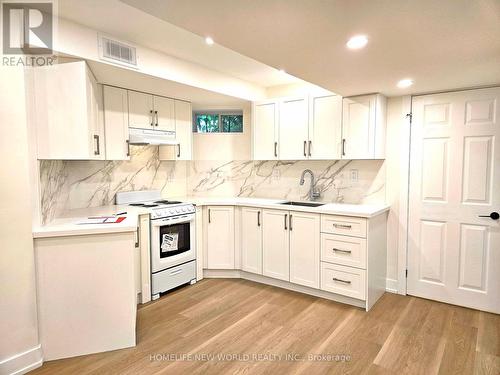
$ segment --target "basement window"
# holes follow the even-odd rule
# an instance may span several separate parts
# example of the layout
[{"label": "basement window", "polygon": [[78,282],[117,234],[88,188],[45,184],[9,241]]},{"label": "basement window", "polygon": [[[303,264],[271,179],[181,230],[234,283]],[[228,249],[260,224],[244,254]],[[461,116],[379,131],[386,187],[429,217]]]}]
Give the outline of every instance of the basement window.
[{"label": "basement window", "polygon": [[243,115],[242,111],[197,111],[193,113],[193,132],[202,133],[239,133],[243,132]]}]

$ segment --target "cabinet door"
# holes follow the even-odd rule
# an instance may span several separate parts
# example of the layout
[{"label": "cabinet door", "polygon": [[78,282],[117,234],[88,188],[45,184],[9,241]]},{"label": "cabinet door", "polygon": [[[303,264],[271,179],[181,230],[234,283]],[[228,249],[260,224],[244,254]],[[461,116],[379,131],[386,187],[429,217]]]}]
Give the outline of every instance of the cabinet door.
[{"label": "cabinet door", "polygon": [[275,101],[266,101],[264,102],[258,102],[253,104],[252,116],[253,126],[253,160],[274,160],[278,158],[279,149],[278,140],[278,103]]},{"label": "cabinet door", "polygon": [[297,212],[290,212],[289,230],[290,234],[290,282],[313,288],[319,288],[320,273],[320,218],[319,214],[313,214]]},{"label": "cabinet door", "polygon": [[207,231],[207,269],[234,269],[235,265],[234,248],[234,208],[227,206],[208,206],[208,217],[206,229]]},{"label": "cabinet door", "polygon": [[97,140],[102,138],[99,132],[98,117],[98,103],[94,102],[98,99],[94,91],[96,83],[90,81],[92,77],[84,61],[79,62],[59,64],[52,66],[40,67],[33,69],[33,80],[34,110],[33,117],[36,122],[37,134],[37,159],[60,159],[64,160],[79,159],[85,160],[97,158]]},{"label": "cabinet door", "polygon": [[281,100],[280,105],[279,130],[279,139],[280,145],[279,158],[282,160],[301,160],[307,158],[308,138],[308,101],[307,97],[300,97]]},{"label": "cabinet door", "polygon": [[86,82],[87,88],[87,116],[89,129],[92,140],[91,152],[90,159],[99,160],[105,160],[105,137],[104,130],[103,107],[103,86],[98,84],[96,79],[90,70],[91,69],[87,69],[87,78]]},{"label": "cabinet door", "polygon": [[262,274],[262,213],[260,209],[255,208],[243,207],[241,210],[241,241],[242,263],[242,270],[258,274]]},{"label": "cabinet door", "polygon": [[288,212],[279,210],[263,210],[263,275],[282,280],[289,281],[289,242],[288,219]]},{"label": "cabinet door", "polygon": [[175,131],[174,108],[174,99],[167,98],[163,97],[155,96],[153,97],[154,105],[153,104],[155,118],[154,122],[155,126],[155,129],[162,130],[171,131]]},{"label": "cabinet door", "polygon": [[314,96],[310,98],[309,123],[309,132],[308,155],[309,159],[315,159],[319,160],[330,159],[341,159],[342,131],[342,96],[330,95],[328,96]]},{"label": "cabinet door", "polygon": [[128,93],[129,123],[129,127],[148,129],[152,129],[155,123],[154,121],[153,102],[153,97],[151,94],[147,94],[135,91],[130,91],[129,89]]},{"label": "cabinet door", "polygon": [[130,160],[128,121],[128,101],[127,90],[110,86],[104,86],[104,117],[106,140],[106,160]]},{"label": "cabinet door", "polygon": [[373,159],[375,155],[374,153],[375,139],[375,127],[376,95],[368,95],[343,99],[343,122],[342,126],[343,138],[343,159]]},{"label": "cabinet door", "polygon": [[193,136],[192,127],[192,112],[191,103],[177,100],[175,100],[175,124],[176,138],[179,142],[179,145],[177,147],[176,160],[192,160],[192,140]]}]

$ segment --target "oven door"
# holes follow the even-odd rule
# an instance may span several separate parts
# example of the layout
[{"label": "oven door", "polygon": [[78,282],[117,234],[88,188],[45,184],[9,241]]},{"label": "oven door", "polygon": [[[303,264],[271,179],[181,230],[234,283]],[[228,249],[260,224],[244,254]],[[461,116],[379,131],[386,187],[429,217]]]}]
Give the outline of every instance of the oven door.
[{"label": "oven door", "polygon": [[152,238],[151,243],[151,255],[152,273],[156,272],[187,262],[195,259],[195,214],[188,214],[171,218],[155,219],[150,221],[152,229],[151,234]]}]

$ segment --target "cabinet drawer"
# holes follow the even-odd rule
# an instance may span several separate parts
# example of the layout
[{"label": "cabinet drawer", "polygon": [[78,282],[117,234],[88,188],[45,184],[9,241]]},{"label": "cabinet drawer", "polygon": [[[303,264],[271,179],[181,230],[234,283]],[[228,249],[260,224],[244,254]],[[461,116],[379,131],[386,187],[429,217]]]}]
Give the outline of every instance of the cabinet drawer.
[{"label": "cabinet drawer", "polygon": [[321,232],[328,233],[353,236],[359,237],[366,238],[366,219],[362,218],[351,217],[331,215],[322,215],[321,224]]},{"label": "cabinet drawer", "polygon": [[321,262],[321,289],[328,292],[331,292],[362,300],[365,300],[365,293],[366,271],[360,269]]},{"label": "cabinet drawer", "polygon": [[366,269],[366,239],[354,237],[321,233],[321,261],[333,263],[348,266]]},{"label": "cabinet drawer", "polygon": [[196,278],[196,262],[192,261],[161,271],[152,274],[152,294],[157,294],[164,291],[169,290],[181,285],[188,283],[192,280]]}]

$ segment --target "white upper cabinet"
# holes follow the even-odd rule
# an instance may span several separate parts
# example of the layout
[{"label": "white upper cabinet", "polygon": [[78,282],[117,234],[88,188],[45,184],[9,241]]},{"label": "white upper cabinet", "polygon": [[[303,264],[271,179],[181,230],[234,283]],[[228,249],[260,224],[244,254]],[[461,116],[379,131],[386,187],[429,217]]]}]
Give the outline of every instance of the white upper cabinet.
[{"label": "white upper cabinet", "polygon": [[175,131],[174,108],[174,99],[157,96],[150,94],[128,90],[128,96],[129,126],[136,128],[160,130]]},{"label": "white upper cabinet", "polygon": [[159,156],[160,160],[192,160],[192,151],[193,135],[192,126],[193,128],[192,119],[192,110],[191,103],[179,100],[175,100],[174,103],[175,112],[174,119],[175,117],[174,125],[175,123],[176,140],[180,143],[170,146],[160,146]]},{"label": "white upper cabinet", "polygon": [[254,102],[252,107],[253,137],[253,156],[254,160],[274,160],[278,159],[278,154],[279,150],[278,146],[278,118],[278,111],[279,105],[277,101],[263,101],[261,102]]},{"label": "white upper cabinet", "polygon": [[386,98],[379,94],[368,95],[345,98],[343,100],[342,143],[342,159],[381,159],[385,158],[385,137],[386,121],[385,117],[386,107]]},{"label": "white upper cabinet", "polygon": [[207,211],[208,219],[205,227],[207,242],[206,240],[207,269],[235,269],[235,241],[234,218],[234,207],[230,206],[208,206]]},{"label": "white upper cabinet", "polygon": [[241,241],[241,266],[242,270],[258,274],[262,274],[262,210],[258,208],[246,207],[241,208],[241,227],[240,231]]},{"label": "white upper cabinet", "polygon": [[105,130],[106,160],[130,160],[129,132],[128,127],[128,99],[127,90],[120,88],[109,86],[103,86],[104,106],[104,122]]},{"label": "white upper cabinet", "polygon": [[279,158],[282,160],[296,160],[307,159],[308,155],[308,146],[309,142],[308,133],[308,97],[295,97],[293,98],[287,98],[280,101],[279,126]]},{"label": "white upper cabinet", "polygon": [[36,68],[33,71],[33,94],[35,98],[33,112],[33,118],[36,124],[37,142],[37,159],[67,159],[97,160],[104,159],[105,152],[104,145],[104,128],[102,116],[102,87],[97,82],[84,61]]},{"label": "white upper cabinet", "polygon": [[337,95],[327,95],[325,96],[311,96],[309,100],[309,141],[307,149],[308,158],[318,160],[341,159],[342,131],[342,97]]},{"label": "white upper cabinet", "polygon": [[153,95],[135,91],[128,90],[128,109],[129,127],[148,129],[153,129],[156,119],[154,114],[153,103]]},{"label": "white upper cabinet", "polygon": [[174,99],[156,96],[153,96],[154,118],[154,126],[156,130],[175,131],[174,106]]}]

